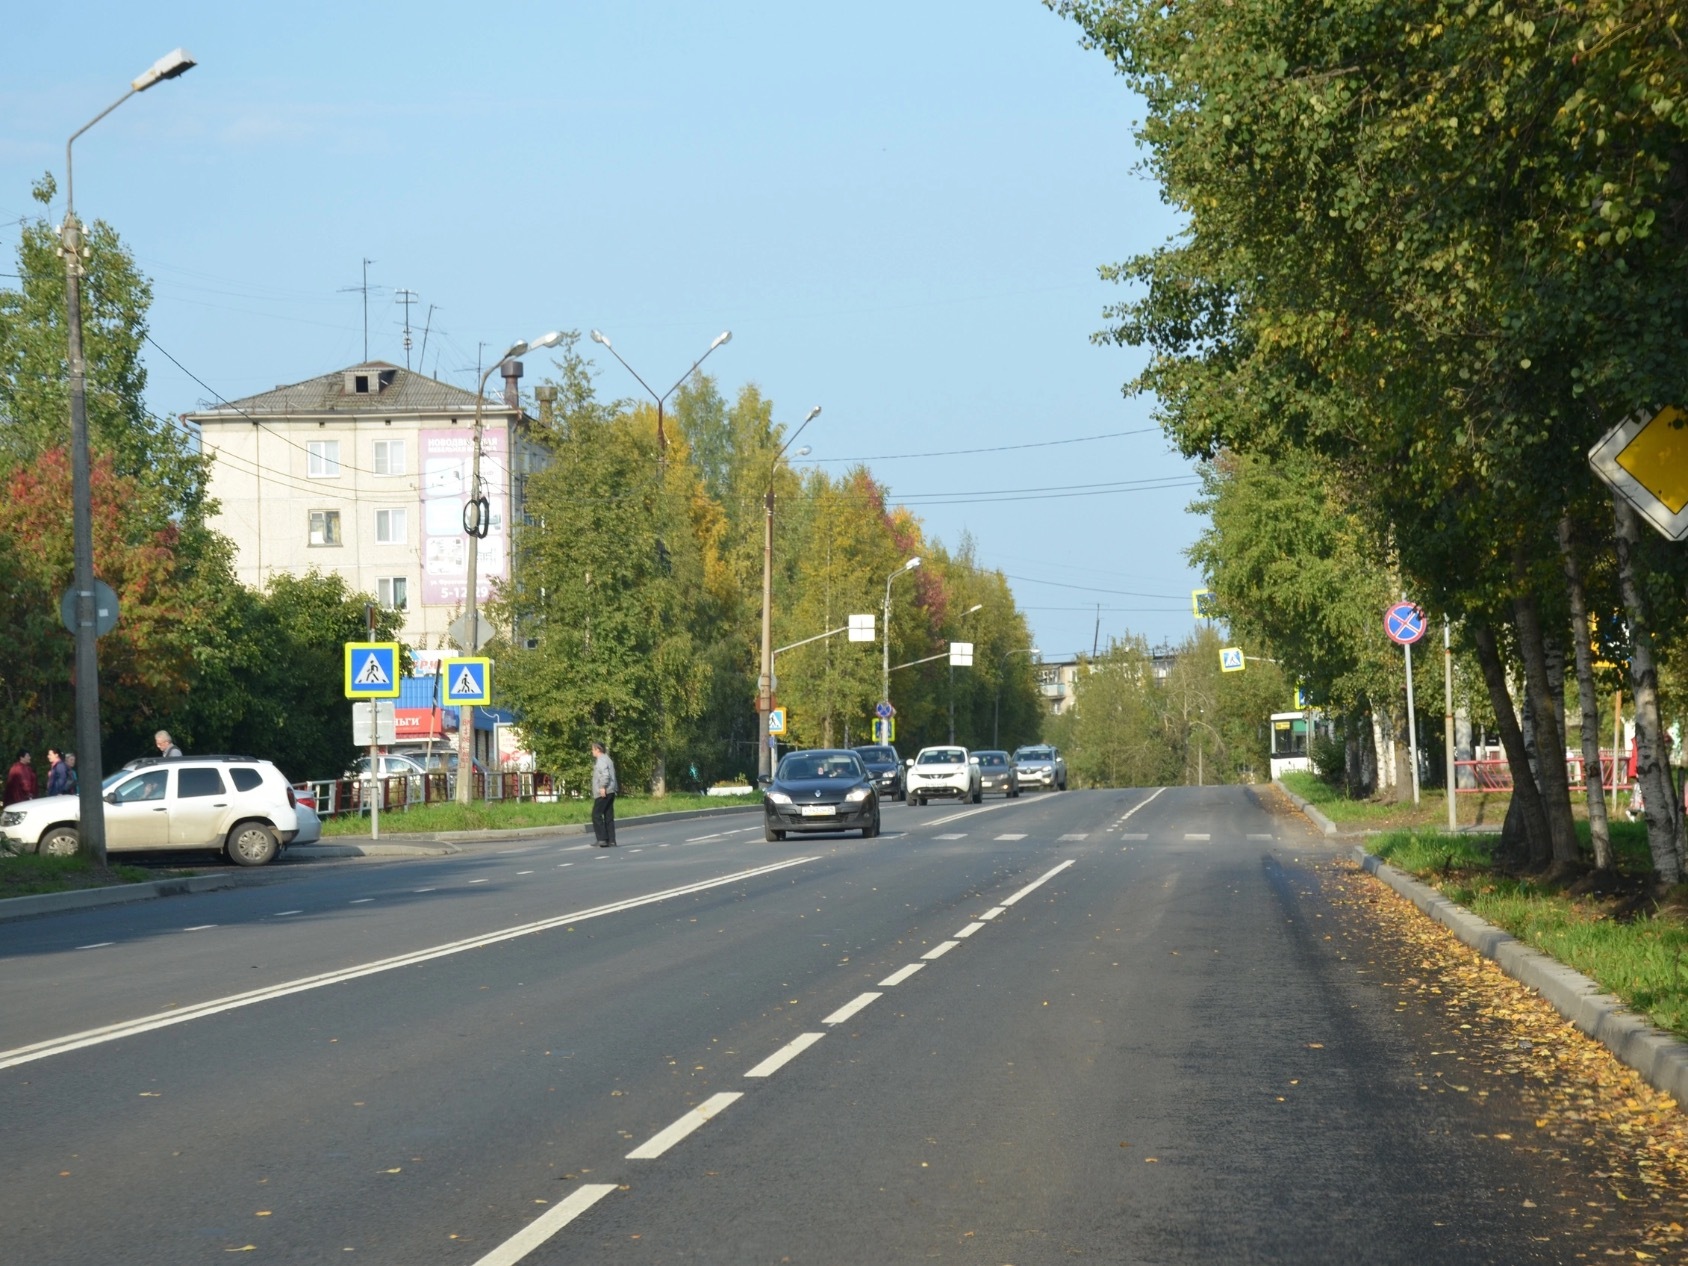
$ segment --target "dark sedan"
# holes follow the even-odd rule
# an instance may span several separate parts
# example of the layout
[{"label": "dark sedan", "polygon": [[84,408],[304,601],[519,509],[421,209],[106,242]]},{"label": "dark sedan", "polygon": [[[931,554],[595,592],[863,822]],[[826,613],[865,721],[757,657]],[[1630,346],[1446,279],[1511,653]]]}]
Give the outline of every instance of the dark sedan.
[{"label": "dark sedan", "polygon": [[982,794],[1001,793],[1008,798],[1017,798],[1020,792],[1017,768],[1005,750],[974,751],[971,756],[980,769]]},{"label": "dark sedan", "polygon": [[897,800],[903,799],[903,765],[895,747],[887,744],[857,746],[853,749],[863,761],[875,783],[879,797]]},{"label": "dark sedan", "polygon": [[873,780],[858,754],[849,750],[807,750],[785,755],[764,794],[765,836],[769,842],[783,840],[788,832],[837,832],[860,829],[864,839],[878,836],[880,825],[879,799]]}]

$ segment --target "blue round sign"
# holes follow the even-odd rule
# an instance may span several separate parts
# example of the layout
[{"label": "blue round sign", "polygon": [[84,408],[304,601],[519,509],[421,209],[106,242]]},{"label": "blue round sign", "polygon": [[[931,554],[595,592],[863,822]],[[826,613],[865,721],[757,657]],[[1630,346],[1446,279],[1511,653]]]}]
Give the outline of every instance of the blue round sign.
[{"label": "blue round sign", "polygon": [[1389,607],[1385,613],[1384,624],[1387,635],[1398,644],[1409,645],[1417,642],[1425,635],[1427,624],[1424,612],[1414,603],[1403,601]]}]

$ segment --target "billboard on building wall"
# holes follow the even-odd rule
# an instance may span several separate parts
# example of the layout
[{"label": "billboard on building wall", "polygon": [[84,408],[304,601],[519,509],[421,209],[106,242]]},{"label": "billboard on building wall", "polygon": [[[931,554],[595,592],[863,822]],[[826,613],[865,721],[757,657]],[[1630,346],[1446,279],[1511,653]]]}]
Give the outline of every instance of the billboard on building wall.
[{"label": "billboard on building wall", "polygon": [[[421,430],[419,440],[422,523],[421,534],[423,603],[431,605],[462,606],[466,598],[468,538],[463,529],[463,509],[469,494],[473,455],[473,429],[464,427]],[[490,596],[492,582],[507,576],[508,441],[503,426],[488,426],[483,429],[481,475],[491,510],[489,534],[478,543],[476,601],[483,604]]]}]

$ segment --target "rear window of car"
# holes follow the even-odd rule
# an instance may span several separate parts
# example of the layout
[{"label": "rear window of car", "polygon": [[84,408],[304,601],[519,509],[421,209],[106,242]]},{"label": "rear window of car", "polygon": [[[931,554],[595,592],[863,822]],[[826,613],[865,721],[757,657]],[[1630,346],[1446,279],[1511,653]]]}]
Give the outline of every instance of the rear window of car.
[{"label": "rear window of car", "polygon": [[1007,760],[1005,756],[999,753],[987,753],[980,756],[978,762],[981,766],[992,767],[1006,766]]},{"label": "rear window of car", "polygon": [[865,747],[856,749],[862,758],[869,761],[893,761],[897,759],[895,751],[891,747],[880,746],[878,747]]},{"label": "rear window of car", "polygon": [[187,768],[179,770],[177,783],[178,799],[205,797],[224,794],[225,788],[220,774],[216,768]]},{"label": "rear window of car", "polygon": [[246,767],[232,767],[229,771],[230,777],[236,789],[243,792],[255,790],[262,784],[262,775],[257,769]]},{"label": "rear window of car", "polygon": [[918,764],[945,764],[960,763],[963,759],[962,749],[934,749],[922,752],[917,759]]}]

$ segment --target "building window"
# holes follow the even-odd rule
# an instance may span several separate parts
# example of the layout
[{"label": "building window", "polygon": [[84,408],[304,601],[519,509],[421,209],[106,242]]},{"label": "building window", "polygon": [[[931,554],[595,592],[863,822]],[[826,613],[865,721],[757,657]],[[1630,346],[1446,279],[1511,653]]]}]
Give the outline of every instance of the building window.
[{"label": "building window", "polygon": [[309,545],[314,547],[327,546],[340,546],[343,542],[341,524],[341,513],[337,510],[314,510],[309,512]]},{"label": "building window", "polygon": [[396,476],[405,474],[405,449],[403,440],[377,440],[373,446],[373,474],[379,476]]},{"label": "building window", "polygon": [[404,610],[407,605],[407,577],[379,578],[377,583],[379,604],[387,609]]},{"label": "building window", "polygon": [[311,441],[307,443],[308,463],[308,477],[323,478],[338,477],[340,473],[339,441]]},{"label": "building window", "polygon": [[407,511],[401,508],[377,510],[375,514],[376,542],[384,544],[404,544],[406,539],[407,519]]}]

